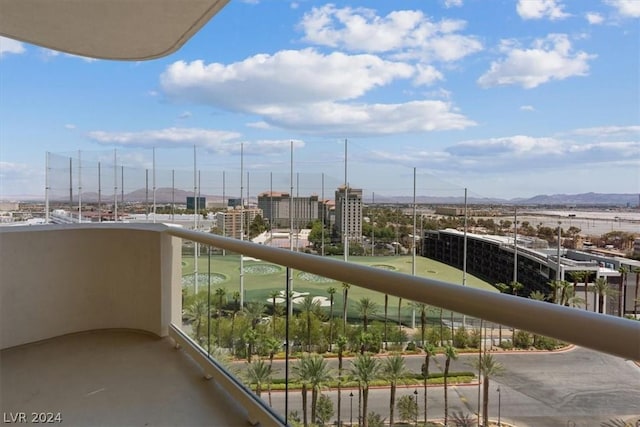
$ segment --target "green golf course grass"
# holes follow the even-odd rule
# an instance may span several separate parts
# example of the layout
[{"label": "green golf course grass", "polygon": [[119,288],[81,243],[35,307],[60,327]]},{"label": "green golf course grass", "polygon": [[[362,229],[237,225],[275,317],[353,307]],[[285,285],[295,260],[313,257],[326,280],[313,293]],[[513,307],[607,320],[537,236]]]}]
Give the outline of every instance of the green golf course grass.
[{"label": "green golf course grass", "polygon": [[[244,284],[246,301],[261,301],[270,307],[271,301],[270,294],[274,291],[284,291],[286,284],[286,268],[275,264],[244,258]],[[207,288],[207,273],[211,271],[211,290],[226,288],[228,299],[240,287],[240,259],[239,255],[211,256],[211,260],[205,255],[199,257],[198,263],[199,283],[199,292]],[[338,315],[343,305],[342,283],[305,272],[295,270],[292,285],[293,291],[328,298],[328,289],[332,287],[336,289],[334,296],[334,315]],[[416,256],[416,275],[461,285],[462,279],[462,271],[431,259]],[[412,270],[412,256],[394,256],[376,257],[354,256],[349,258],[349,262],[410,274]],[[366,296],[379,305],[378,315],[381,319],[384,302],[384,294],[355,286],[351,286],[348,293],[348,307],[349,317],[357,316],[357,301]],[[194,273],[194,256],[184,255],[182,261],[183,284],[192,291],[194,287],[192,277],[190,282],[185,282]],[[497,292],[490,284],[467,273],[466,286]],[[398,297],[389,296],[389,317],[397,317]],[[409,301],[402,301],[401,317],[405,318],[410,315],[411,309],[408,305]],[[433,309],[429,317],[435,316]]]}]

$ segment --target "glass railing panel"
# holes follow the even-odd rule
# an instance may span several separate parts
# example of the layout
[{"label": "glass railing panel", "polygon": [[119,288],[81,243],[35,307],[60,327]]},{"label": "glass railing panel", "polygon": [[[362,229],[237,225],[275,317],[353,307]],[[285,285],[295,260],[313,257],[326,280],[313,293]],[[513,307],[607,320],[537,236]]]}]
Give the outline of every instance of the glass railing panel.
[{"label": "glass railing panel", "polygon": [[[581,348],[573,348],[556,339],[464,315],[421,302],[411,301],[262,260],[245,258],[204,247],[199,250],[198,263],[198,296],[206,302],[205,321],[197,324],[193,315],[185,316],[184,327],[210,355],[225,366],[271,409],[286,417],[291,425],[319,424],[363,425],[365,417],[371,426],[382,420],[389,424],[393,405],[393,423],[401,425],[437,425],[446,421],[450,425],[483,425],[486,413],[487,422],[536,425],[589,425],[588,421],[606,422],[620,417],[628,421],[634,414],[623,406],[640,397],[640,393],[633,384],[640,378],[636,368],[617,358]],[[195,269],[195,245],[184,243],[183,268],[187,278]],[[195,300],[195,282],[184,279],[186,310]],[[610,409],[600,402],[587,405],[577,396],[604,393]],[[603,362],[617,371],[611,380],[598,368]],[[391,258],[379,257],[375,264],[391,264]],[[287,310],[287,286],[290,286],[291,312]],[[548,370],[550,377],[539,374]]]}]

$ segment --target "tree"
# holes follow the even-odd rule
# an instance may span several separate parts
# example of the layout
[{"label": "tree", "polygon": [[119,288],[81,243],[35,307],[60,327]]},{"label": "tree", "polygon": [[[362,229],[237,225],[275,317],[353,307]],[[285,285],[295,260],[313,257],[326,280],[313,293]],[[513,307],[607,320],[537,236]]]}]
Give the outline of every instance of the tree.
[{"label": "tree", "polygon": [[[509,288],[508,284],[502,283],[496,283],[494,286],[501,292],[499,293],[504,293],[508,292]],[[503,345],[502,344],[502,324],[499,324],[499,346]]]},{"label": "tree", "polygon": [[280,291],[278,290],[272,290],[269,294],[270,299],[271,297],[272,303],[272,308],[273,312],[272,319],[272,333],[275,337],[276,329],[276,320],[277,310],[277,298],[280,297]]},{"label": "tree", "polygon": [[217,335],[216,342],[219,347],[221,345],[220,336],[220,329],[222,317],[222,309],[225,303],[226,288],[220,288],[215,289],[215,294],[217,298],[217,306],[218,310],[217,319]]},{"label": "tree", "polygon": [[258,397],[261,397],[261,392],[264,385],[271,382],[272,371],[271,366],[267,364],[261,358],[254,363],[247,363],[244,371],[244,375],[246,379],[250,384],[255,385],[255,392]]},{"label": "tree", "polygon": [[[326,361],[321,355],[314,354],[312,355],[306,355],[302,356],[297,365],[294,366],[294,372],[298,375],[303,385],[303,389],[307,384],[311,389],[312,393],[311,412],[311,419],[316,421],[316,411],[319,392],[321,387],[327,382],[331,380],[331,372]],[[303,417],[306,426],[307,419],[306,412],[306,388],[303,392]]]},{"label": "tree", "polygon": [[427,320],[427,311],[428,307],[426,304],[422,303],[414,303],[414,307],[420,312],[420,322],[421,340],[421,344],[423,348],[425,345],[425,336]]},{"label": "tree", "polygon": [[375,315],[377,313],[378,307],[374,301],[367,297],[362,297],[358,302],[358,309],[363,319],[363,328],[366,333],[368,325],[368,320],[369,316]]},{"label": "tree", "polygon": [[418,414],[418,405],[416,399],[411,395],[406,395],[401,397],[398,401],[397,406],[398,412],[400,417],[403,422],[417,422]]},{"label": "tree", "polygon": [[489,383],[490,378],[500,375],[504,370],[503,365],[495,360],[493,356],[485,353],[481,356],[479,362],[478,360],[474,361],[474,367],[479,370],[483,378],[483,394],[482,407],[483,425],[488,426]]},{"label": "tree", "polygon": [[343,282],[342,284],[343,292],[343,335],[345,335],[346,337],[347,321],[348,298],[348,292],[351,285]]},{"label": "tree", "polygon": [[384,298],[384,336],[385,350],[387,349],[388,335],[388,307],[389,295],[385,293]]},{"label": "tree", "polygon": [[436,347],[432,344],[427,342],[424,347],[425,355],[425,361],[422,367],[423,380],[424,396],[424,402],[425,423],[427,422],[428,410],[427,412],[428,401],[427,397],[428,393],[428,389],[427,385],[428,381],[430,366],[430,361],[431,357],[435,356],[436,352]]},{"label": "tree", "polygon": [[336,343],[338,355],[338,400],[337,404],[338,408],[338,412],[337,416],[339,426],[341,419],[341,391],[343,367],[343,354],[346,347],[347,342],[347,338],[343,335],[339,335],[337,338]]},{"label": "tree", "polygon": [[634,298],[634,317],[637,318],[637,314],[638,304],[640,301],[638,297],[639,290],[640,284],[640,267],[634,267],[633,272],[635,273],[636,277],[635,283]]},{"label": "tree", "polygon": [[570,271],[569,274],[570,277],[573,282],[574,296],[576,295],[577,285],[577,284],[582,282],[587,274],[587,271],[583,271],[579,270],[581,271]]},{"label": "tree", "polygon": [[[362,414],[367,414],[369,386],[371,382],[379,377],[380,367],[379,360],[373,357],[369,354],[358,354],[355,359],[351,361],[351,369],[350,373],[353,380],[357,381],[362,394]],[[363,417],[363,427],[368,427],[368,421],[366,417]]]},{"label": "tree", "polygon": [[405,364],[404,358],[400,354],[395,354],[386,358],[385,358],[382,364],[382,373],[385,379],[390,382],[390,419],[389,417],[390,426],[394,426],[394,409],[395,405],[397,384],[402,381],[408,376],[409,372]]},{"label": "tree", "polygon": [[455,348],[448,344],[445,348],[445,357],[446,355],[444,374],[443,378],[444,380],[444,426],[448,425],[448,378],[451,360],[456,360],[458,356]]},{"label": "tree", "polygon": [[231,339],[230,348],[235,349],[234,339],[235,337],[234,332],[235,334],[235,321],[237,313],[240,311],[240,306],[239,302],[240,298],[240,293],[237,291],[233,293],[232,297],[234,301],[233,310],[232,309],[232,313],[231,334],[230,332]]},{"label": "tree", "polygon": [[321,394],[318,399],[316,411],[316,417],[315,422],[322,426],[326,425],[334,414],[334,409],[332,400],[325,394]]},{"label": "tree", "polygon": [[624,316],[624,308],[625,300],[624,296],[626,295],[626,286],[627,276],[630,270],[625,266],[620,266],[619,271],[621,275],[621,280],[618,292],[618,298],[619,316],[622,317]]},{"label": "tree", "polygon": [[252,356],[254,352],[254,348],[256,343],[258,339],[258,332],[254,329],[248,329],[243,333],[243,338],[247,346],[247,361],[250,365],[252,361]]},{"label": "tree", "polygon": [[333,349],[332,348],[333,342],[333,314],[334,300],[334,296],[337,291],[335,287],[328,287],[327,291],[329,295],[330,305],[329,328],[330,328],[329,333],[329,350]]},{"label": "tree", "polygon": [[536,291],[531,292],[529,296],[529,298],[534,300],[541,301],[545,301],[546,299],[546,297],[544,293],[538,290],[534,290]]},{"label": "tree", "polygon": [[616,292],[610,286],[606,278],[602,277],[598,277],[595,282],[595,289],[598,296],[598,313],[605,313],[606,311],[604,305],[604,300],[606,296],[613,296]]},{"label": "tree", "polygon": [[194,339],[202,346],[203,340],[201,329],[202,324],[207,315],[207,310],[208,306],[207,301],[202,298],[196,296],[193,302],[185,307],[183,311],[183,315],[186,321],[192,324],[193,328]]},{"label": "tree", "polygon": [[263,317],[265,310],[265,306],[262,302],[256,301],[250,301],[245,308],[245,313],[249,319],[251,324],[251,328],[255,329],[257,325]]},{"label": "tree", "polygon": [[304,315],[306,324],[307,352],[311,352],[311,330],[312,316],[319,312],[320,307],[320,303],[318,300],[314,300],[314,296],[308,295],[303,298],[301,307],[301,311]]}]

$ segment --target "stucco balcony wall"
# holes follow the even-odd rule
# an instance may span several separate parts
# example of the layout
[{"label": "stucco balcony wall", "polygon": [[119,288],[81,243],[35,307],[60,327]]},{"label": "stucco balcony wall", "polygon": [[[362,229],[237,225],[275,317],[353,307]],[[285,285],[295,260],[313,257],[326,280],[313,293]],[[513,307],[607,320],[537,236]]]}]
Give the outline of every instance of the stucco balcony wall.
[{"label": "stucco balcony wall", "polygon": [[168,326],[172,320],[178,322],[180,318],[180,239],[162,232],[167,226],[156,224],[128,226],[120,224],[88,225],[12,227],[0,229],[0,350],[75,332],[100,329],[134,329],[147,331],[159,336],[166,336]]}]

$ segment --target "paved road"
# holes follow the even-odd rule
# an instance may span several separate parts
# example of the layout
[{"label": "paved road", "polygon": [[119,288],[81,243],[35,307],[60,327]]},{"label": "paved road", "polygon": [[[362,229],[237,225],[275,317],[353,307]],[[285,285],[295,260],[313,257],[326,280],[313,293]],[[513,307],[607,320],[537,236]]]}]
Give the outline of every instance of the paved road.
[{"label": "paved road", "polygon": [[[640,368],[631,362],[619,358],[580,348],[576,348],[567,352],[550,353],[495,354],[496,359],[504,365],[505,373],[492,381],[490,388],[490,418],[498,419],[498,387],[500,387],[500,411],[501,419],[521,427],[554,426],[563,427],[570,426],[583,427],[599,426],[601,422],[614,418],[640,418]],[[478,385],[452,386],[449,392],[450,414],[457,411],[469,414],[477,413]],[[369,408],[387,418],[389,411],[389,389],[375,389],[370,392]],[[428,388],[428,415],[430,419],[443,417],[443,388],[436,386]],[[472,359],[476,359],[478,355],[461,355],[459,360],[452,362],[452,370],[472,370]],[[424,411],[422,386],[400,388],[397,397],[418,391],[419,406],[422,418]],[[342,421],[349,421],[350,411],[349,391],[342,391]],[[301,412],[301,398],[299,390],[289,396],[289,409]],[[274,392],[272,396],[273,407],[284,413],[284,393]],[[423,360],[420,356],[408,356],[405,361],[411,370],[418,371]],[[444,358],[439,355],[431,369],[435,372],[444,367]],[[353,409],[354,419],[357,419],[358,405],[357,390],[354,390]],[[332,398],[336,407],[337,390],[324,390]],[[275,362],[281,370],[284,362]],[[337,361],[332,360],[331,365],[337,367]],[[344,367],[350,366],[347,359]]]}]

